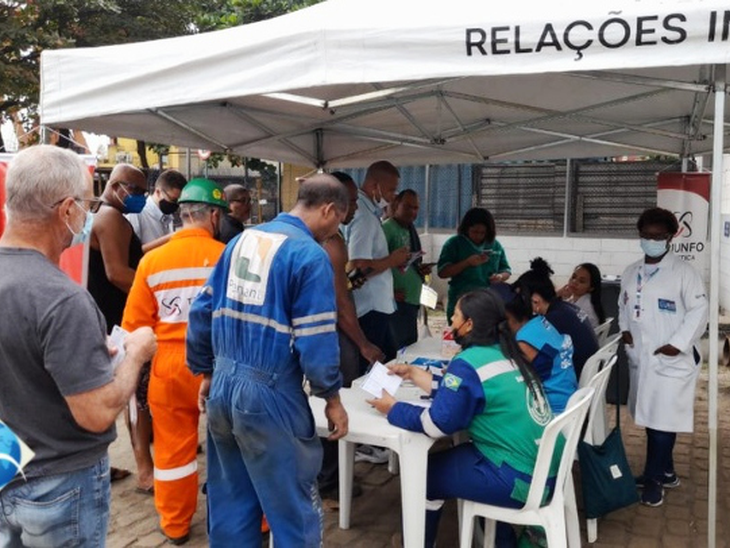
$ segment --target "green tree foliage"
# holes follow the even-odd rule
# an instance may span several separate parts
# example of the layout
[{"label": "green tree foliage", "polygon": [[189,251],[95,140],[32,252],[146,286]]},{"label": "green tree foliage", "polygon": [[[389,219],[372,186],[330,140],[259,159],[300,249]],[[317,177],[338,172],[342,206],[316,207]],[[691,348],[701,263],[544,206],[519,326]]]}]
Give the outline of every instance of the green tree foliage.
[{"label": "green tree foliage", "polygon": [[196,27],[201,31],[217,30],[225,28],[247,24],[276,17],[283,14],[316,4],[323,0],[225,0],[218,2],[213,1],[209,2],[210,10],[201,12],[195,21]]},{"label": "green tree foliage", "polygon": [[[37,118],[40,82],[40,53],[45,49],[104,46],[172,37],[198,32],[210,31],[267,19],[317,3],[321,0],[0,0],[0,123],[12,112],[22,112],[26,120],[33,124]],[[4,147],[0,135],[0,150]]]}]

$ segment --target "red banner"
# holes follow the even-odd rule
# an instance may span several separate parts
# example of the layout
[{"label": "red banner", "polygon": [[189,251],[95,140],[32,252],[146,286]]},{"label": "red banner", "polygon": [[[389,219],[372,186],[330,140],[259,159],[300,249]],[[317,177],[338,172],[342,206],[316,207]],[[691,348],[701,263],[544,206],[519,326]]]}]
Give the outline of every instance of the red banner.
[{"label": "red banner", "polygon": [[[88,246],[79,245],[66,249],[61,256],[59,266],[65,272],[75,281],[85,287],[87,282]],[[0,154],[0,235],[1,237],[5,227],[5,202],[6,198],[5,187],[5,175],[9,164],[15,154]],[[92,155],[80,155],[87,165],[92,176],[96,166],[96,158]]]}]

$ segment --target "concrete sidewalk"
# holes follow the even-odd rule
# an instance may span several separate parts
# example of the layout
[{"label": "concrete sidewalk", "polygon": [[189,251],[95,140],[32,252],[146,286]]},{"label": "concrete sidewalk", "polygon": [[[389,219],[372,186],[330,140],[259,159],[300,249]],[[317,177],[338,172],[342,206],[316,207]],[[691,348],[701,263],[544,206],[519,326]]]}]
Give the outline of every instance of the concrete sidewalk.
[{"label": "concrete sidewalk", "polygon": [[[679,434],[675,451],[676,470],[682,481],[680,488],[667,491],[663,507],[653,508],[636,505],[616,512],[599,520],[597,547],[606,548],[632,547],[641,548],[685,548],[707,546],[709,439],[707,419],[707,374],[705,369],[699,381],[696,404],[695,434]],[[400,540],[401,516],[400,489],[398,478],[388,473],[387,466],[357,463],[355,480],[363,486],[363,495],[353,501],[351,529],[346,531],[338,529],[338,515],[335,507],[325,505],[325,547],[370,548],[397,546]],[[112,512],[107,546],[111,548],[165,546],[166,541],[159,531],[152,497],[134,492],[136,478],[133,476],[112,485]],[[730,370],[720,370],[719,446],[717,546],[728,546],[730,498],[726,485],[730,476],[730,445],[726,440],[730,432]],[[638,475],[643,464],[645,439],[643,430],[635,427],[623,407],[622,412],[622,433],[632,469]],[[135,469],[131,449],[123,422],[118,421],[119,439],[111,446],[111,460],[115,466]],[[451,501],[447,505],[439,535],[439,545],[448,548],[458,546],[458,529],[455,506]],[[187,545],[193,548],[208,546],[205,528],[205,497],[201,495],[193,525],[191,540]],[[199,468],[202,482],[205,476],[205,454],[199,457]],[[585,544],[585,524],[582,519],[581,526],[583,540]],[[615,416],[615,408],[609,405],[609,416]],[[201,424],[201,440],[205,430]]]}]

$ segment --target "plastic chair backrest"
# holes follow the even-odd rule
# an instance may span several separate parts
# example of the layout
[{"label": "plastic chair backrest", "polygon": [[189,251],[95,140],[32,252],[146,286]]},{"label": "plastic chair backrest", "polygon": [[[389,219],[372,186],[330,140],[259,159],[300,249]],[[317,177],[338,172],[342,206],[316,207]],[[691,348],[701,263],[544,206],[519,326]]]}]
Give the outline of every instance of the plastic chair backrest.
[{"label": "plastic chair backrest", "polygon": [[611,358],[617,354],[620,339],[621,335],[617,335],[613,338],[586,360],[586,362],[583,367],[579,381],[579,387],[583,387],[587,386],[591,379],[608,363]]},{"label": "plastic chair backrest", "polygon": [[609,317],[601,324],[594,329],[598,341],[599,347],[604,345],[608,337],[611,326],[614,318],[613,317]]},{"label": "plastic chair backrest", "polygon": [[602,444],[603,440],[594,440],[594,425],[598,412],[605,412],[605,407],[603,403],[605,399],[605,394],[608,384],[611,372],[618,359],[615,352],[613,356],[603,368],[590,379],[587,386],[593,388],[595,392],[593,396],[588,414],[588,420],[584,438],[584,441],[593,444],[597,442]]},{"label": "plastic chair backrest", "polygon": [[578,389],[571,397],[564,412],[554,417],[546,427],[541,438],[538,452],[526,503],[522,510],[536,510],[541,507],[557,439],[561,433],[566,438],[555,484],[553,500],[563,498],[554,496],[563,491],[567,477],[571,470],[582,426],[589,408],[594,389],[589,387]]}]

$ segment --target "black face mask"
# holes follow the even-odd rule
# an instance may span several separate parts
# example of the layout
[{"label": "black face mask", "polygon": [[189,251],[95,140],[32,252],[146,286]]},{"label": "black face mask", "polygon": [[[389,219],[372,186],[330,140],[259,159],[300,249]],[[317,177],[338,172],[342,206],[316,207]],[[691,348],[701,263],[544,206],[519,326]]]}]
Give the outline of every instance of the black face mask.
[{"label": "black face mask", "polygon": [[179,204],[165,199],[161,199],[158,205],[161,211],[165,215],[170,215],[176,212],[179,208]]},{"label": "black face mask", "polygon": [[454,340],[458,345],[463,346],[466,339],[467,335],[461,335],[460,336],[459,331],[464,324],[466,322],[464,322],[457,328],[453,328],[452,331],[452,335]]}]

